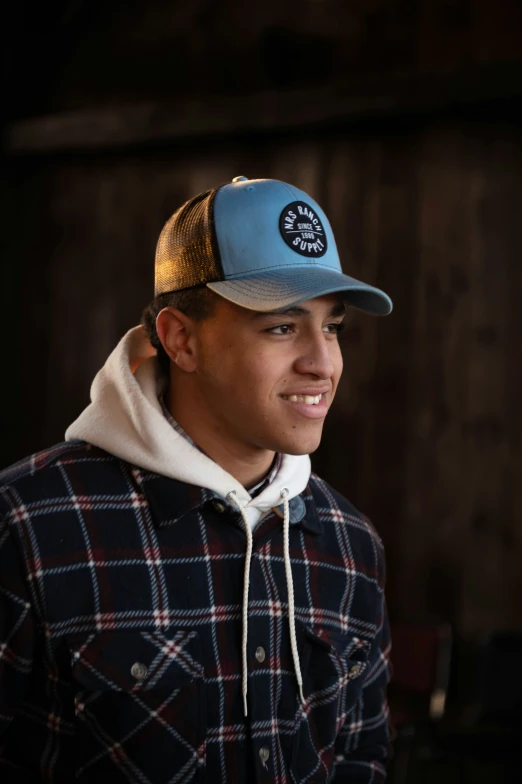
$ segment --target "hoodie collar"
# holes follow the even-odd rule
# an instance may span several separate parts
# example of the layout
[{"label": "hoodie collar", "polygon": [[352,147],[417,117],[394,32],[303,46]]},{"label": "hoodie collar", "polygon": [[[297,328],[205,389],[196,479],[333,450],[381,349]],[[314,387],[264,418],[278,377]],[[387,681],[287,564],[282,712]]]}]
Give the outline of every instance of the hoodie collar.
[{"label": "hoodie collar", "polygon": [[[270,469],[266,475],[253,487],[249,489],[249,493],[252,498],[259,494],[266,487],[271,484],[281,468],[282,458],[281,454],[276,453]],[[160,400],[160,402],[165,419],[176,432],[182,436],[193,446],[208,457],[209,456],[188,434],[180,424],[174,419],[167,406],[165,400],[165,395]]]}]

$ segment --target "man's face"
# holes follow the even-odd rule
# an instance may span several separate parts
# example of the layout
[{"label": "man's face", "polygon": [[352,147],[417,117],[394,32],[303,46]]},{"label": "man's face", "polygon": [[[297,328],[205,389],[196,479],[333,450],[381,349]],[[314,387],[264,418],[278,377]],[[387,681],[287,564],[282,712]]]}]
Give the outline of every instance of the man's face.
[{"label": "man's face", "polygon": [[325,416],[333,400],[342,370],[342,358],[337,336],[346,311],[341,296],[334,294],[312,299],[282,313],[263,314],[238,307],[219,296],[214,314],[209,318],[195,324],[194,336],[197,364],[193,378],[199,397],[212,421],[216,435],[242,449],[247,447],[291,454],[309,454],[319,446]]}]

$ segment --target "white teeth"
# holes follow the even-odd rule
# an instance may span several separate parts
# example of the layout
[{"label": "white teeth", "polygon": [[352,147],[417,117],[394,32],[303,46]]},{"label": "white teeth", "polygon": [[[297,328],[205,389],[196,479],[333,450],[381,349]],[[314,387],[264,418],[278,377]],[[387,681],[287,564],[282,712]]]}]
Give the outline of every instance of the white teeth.
[{"label": "white teeth", "polygon": [[313,396],[307,395],[291,395],[286,398],[291,402],[303,402],[309,405],[317,405],[321,402],[322,395]]}]

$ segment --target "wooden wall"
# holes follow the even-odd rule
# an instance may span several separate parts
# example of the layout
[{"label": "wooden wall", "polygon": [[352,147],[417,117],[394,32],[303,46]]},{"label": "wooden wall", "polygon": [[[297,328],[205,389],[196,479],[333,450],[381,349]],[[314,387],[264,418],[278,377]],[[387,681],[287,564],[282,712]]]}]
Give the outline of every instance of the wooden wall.
[{"label": "wooden wall", "polygon": [[387,546],[390,612],[395,618],[450,620],[463,636],[522,625],[521,341],[522,137],[517,123],[485,117],[479,120],[417,121],[353,128],[166,145],[155,151],[10,160],[3,217],[7,264],[2,267],[1,299],[5,319],[2,464],[62,439],[65,428],[87,402],[90,381],[125,330],[135,324],[152,294],[154,245],[163,222],[185,198],[237,176],[282,178],[304,188],[324,206],[334,228],[346,272],[386,289],[396,305],[392,316],[380,319],[352,312],[343,343],[346,370],[313,467],[372,518]]},{"label": "wooden wall", "polygon": [[134,325],[152,294],[154,246],[163,222],[187,197],[237,176],[285,178],[311,193],[330,215],[346,272],[383,287],[394,300],[394,314],[382,320],[352,312],[343,342],[345,372],[313,466],[373,519],[387,547],[390,615],[400,619],[444,619],[465,637],[522,625],[522,393],[522,264],[522,133],[516,110],[522,98],[522,4],[517,0],[362,0],[270,0],[252,5],[241,0],[174,2],[159,0],[58,0],[50,6],[31,1],[7,4],[2,22],[4,82],[0,184],[0,311],[3,316],[3,367],[0,414],[0,467],[62,439],[66,427],[86,403],[91,380],[125,330]]}]

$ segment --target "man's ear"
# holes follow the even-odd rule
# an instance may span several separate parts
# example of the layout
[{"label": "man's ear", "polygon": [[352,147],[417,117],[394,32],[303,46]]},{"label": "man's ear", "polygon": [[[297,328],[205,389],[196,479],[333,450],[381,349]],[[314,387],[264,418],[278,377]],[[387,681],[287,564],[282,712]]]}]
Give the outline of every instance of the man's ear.
[{"label": "man's ear", "polygon": [[160,311],[156,319],[156,330],[162,345],[169,357],[178,367],[186,372],[193,372],[196,368],[196,358],[194,352],[193,338],[194,334],[194,321],[176,308],[168,307]]}]

